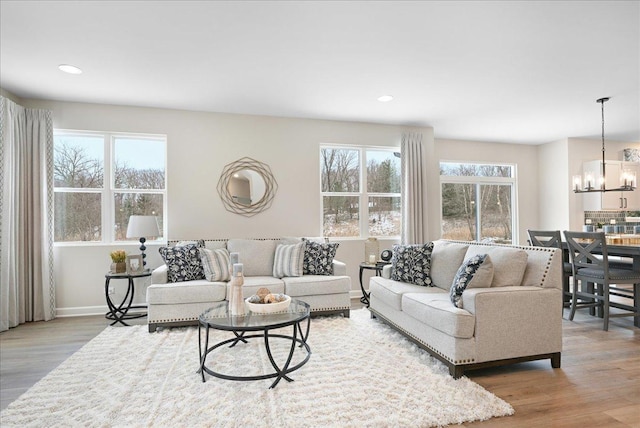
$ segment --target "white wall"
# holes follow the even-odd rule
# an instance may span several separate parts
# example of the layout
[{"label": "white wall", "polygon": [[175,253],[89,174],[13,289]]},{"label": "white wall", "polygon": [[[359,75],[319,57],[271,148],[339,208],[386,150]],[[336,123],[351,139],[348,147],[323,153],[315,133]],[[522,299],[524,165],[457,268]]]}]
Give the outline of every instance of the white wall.
[{"label": "white wall", "polygon": [[570,189],[571,185],[571,176],[569,172],[569,158],[568,139],[558,141],[538,146],[538,169],[539,187],[541,195],[538,207],[538,227],[531,229],[546,230],[571,230],[571,212],[582,211],[582,206],[576,206],[576,198],[571,197]]},{"label": "white wall", "polygon": [[[526,244],[526,229],[538,227],[538,173],[536,147],[531,145],[495,143],[461,141],[457,140],[435,139],[435,156],[441,161],[461,161],[495,163],[506,163],[515,164],[517,169],[518,185],[516,191],[518,210],[517,229],[514,234],[514,243]],[[438,191],[436,203],[440,208],[440,185]]]},{"label": "white wall", "polygon": [[[168,239],[180,239],[246,237],[321,236],[319,158],[319,145],[325,143],[398,147],[403,131],[422,132],[428,152],[433,150],[433,132],[431,128],[409,128],[387,125],[240,115],[34,100],[22,100],[23,106],[53,110],[54,128],[67,129],[167,134],[168,209],[166,216],[168,227]],[[110,265],[109,252],[117,247],[136,252],[137,244],[115,245],[57,246],[54,252],[57,284],[56,300],[60,315],[98,313],[104,311],[104,274]],[[225,211],[216,189],[218,179],[225,165],[246,155],[269,165],[278,184],[278,190],[270,210],[249,218]],[[347,263],[353,290],[359,290],[358,265],[364,258],[364,243],[360,240],[341,241],[336,258]],[[163,263],[157,253],[157,245],[148,245],[149,265],[153,268]],[[145,288],[140,286],[136,293],[136,301],[144,302]],[[381,249],[391,246],[381,244]]]}]

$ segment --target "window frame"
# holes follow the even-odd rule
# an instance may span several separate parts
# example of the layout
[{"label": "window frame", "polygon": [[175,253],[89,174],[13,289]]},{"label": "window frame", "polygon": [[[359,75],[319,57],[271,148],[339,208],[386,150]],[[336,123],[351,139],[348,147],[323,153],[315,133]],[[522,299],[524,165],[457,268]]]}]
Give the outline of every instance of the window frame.
[{"label": "window frame", "polygon": [[511,204],[512,222],[511,226],[512,232],[512,244],[517,246],[519,241],[518,208],[517,192],[518,184],[517,164],[505,162],[479,161],[446,160],[440,159],[438,164],[439,170],[442,163],[448,163],[472,165],[506,166],[511,168],[512,173],[512,177],[469,176],[462,176],[442,175],[440,172],[440,185],[439,189],[440,195],[440,236],[443,236],[443,226],[444,222],[442,210],[444,205],[443,196],[443,184],[470,184],[475,186],[476,200],[475,199],[476,213],[475,224],[477,233],[476,242],[480,242],[480,238],[482,227],[481,223],[482,217],[482,208],[479,199],[481,193],[479,188],[483,185],[511,185]]},{"label": "window frame", "polygon": [[[325,143],[319,145],[319,158],[318,165],[320,166],[319,173],[320,213],[320,231],[324,237],[324,197],[329,196],[357,197],[359,206],[359,236],[334,236],[329,238],[344,240],[360,240],[372,237],[380,239],[399,239],[401,235],[369,235],[369,206],[368,202],[370,196],[379,197],[397,197],[401,199],[402,192],[394,193],[369,193],[366,189],[368,180],[367,173],[367,164],[366,151],[384,151],[392,153],[400,151],[400,147],[388,146],[335,144]],[[322,149],[343,150],[357,150],[359,154],[359,192],[322,192]]]},{"label": "window frame", "polygon": [[[101,240],[91,241],[54,241],[54,246],[89,246],[119,244],[138,243],[136,239],[115,240],[115,196],[119,193],[131,193],[158,194],[163,196],[162,237],[166,241],[167,231],[167,217],[168,201],[167,180],[168,176],[167,149],[167,136],[163,134],[157,134],[77,130],[57,128],[54,131],[54,153],[55,151],[55,138],[62,135],[77,136],[102,137],[103,143],[103,186],[94,188],[54,187],[54,194],[59,193],[96,193],[101,195]],[[164,184],[163,189],[116,189],[114,169],[115,161],[115,141],[118,137],[139,140],[148,140],[159,141],[163,142],[164,168]]]}]

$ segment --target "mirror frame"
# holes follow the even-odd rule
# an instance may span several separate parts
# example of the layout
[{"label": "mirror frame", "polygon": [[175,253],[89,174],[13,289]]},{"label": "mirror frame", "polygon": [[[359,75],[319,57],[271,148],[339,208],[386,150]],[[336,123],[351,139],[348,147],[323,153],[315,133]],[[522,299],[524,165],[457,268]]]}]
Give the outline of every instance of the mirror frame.
[{"label": "mirror frame", "polygon": [[[245,216],[250,217],[266,210],[271,207],[278,185],[268,165],[248,157],[244,157],[234,162],[229,163],[224,167],[220,178],[218,182],[217,189],[221,199],[227,211]],[[229,183],[234,174],[238,173],[243,170],[252,170],[261,176],[265,184],[265,191],[263,196],[257,201],[249,205],[245,205],[237,203],[229,191]]]}]

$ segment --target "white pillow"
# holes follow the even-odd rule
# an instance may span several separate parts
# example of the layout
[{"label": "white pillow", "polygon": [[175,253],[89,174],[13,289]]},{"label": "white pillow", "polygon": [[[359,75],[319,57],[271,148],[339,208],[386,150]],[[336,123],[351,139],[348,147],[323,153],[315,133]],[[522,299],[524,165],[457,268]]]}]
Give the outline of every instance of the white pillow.
[{"label": "white pillow", "polygon": [[205,248],[199,248],[199,250],[205,277],[209,282],[222,281],[230,281],[230,276],[229,267],[230,263],[229,252],[225,249],[218,249],[212,250]]},{"label": "white pillow", "polygon": [[528,253],[524,250],[516,248],[485,245],[470,245],[467,251],[464,259],[466,260],[478,254],[489,254],[494,268],[494,274],[491,287],[514,286],[520,286],[522,282],[527,265],[528,257]]},{"label": "white pillow", "polygon": [[273,272],[273,276],[278,278],[289,277],[298,277],[303,275],[303,266],[305,247],[305,242],[299,242],[301,243],[288,245],[281,244],[276,247],[274,259]]}]

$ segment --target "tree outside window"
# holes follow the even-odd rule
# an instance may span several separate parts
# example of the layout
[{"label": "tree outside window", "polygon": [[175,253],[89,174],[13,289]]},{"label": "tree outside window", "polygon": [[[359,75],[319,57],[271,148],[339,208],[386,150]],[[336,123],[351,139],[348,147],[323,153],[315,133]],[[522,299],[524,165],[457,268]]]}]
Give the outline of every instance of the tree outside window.
[{"label": "tree outside window", "polygon": [[442,237],[447,239],[489,241],[499,243],[513,243],[513,226],[515,219],[513,197],[515,185],[514,166],[510,165],[489,165],[444,162],[440,164],[442,192]]},{"label": "tree outside window", "polygon": [[165,175],[165,138],[156,136],[130,136],[87,132],[55,131],[54,138],[54,237],[56,242],[107,242],[125,240],[129,216],[134,215],[156,215],[162,231],[164,205],[166,196]]},{"label": "tree outside window", "polygon": [[323,236],[338,237],[400,236],[400,159],[389,149],[326,147],[321,147],[321,184],[323,223]]}]

